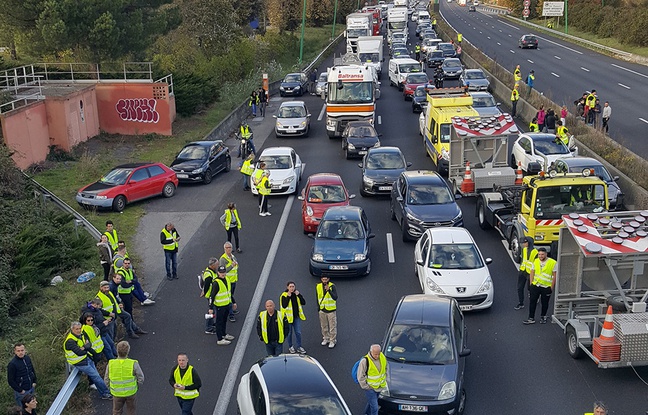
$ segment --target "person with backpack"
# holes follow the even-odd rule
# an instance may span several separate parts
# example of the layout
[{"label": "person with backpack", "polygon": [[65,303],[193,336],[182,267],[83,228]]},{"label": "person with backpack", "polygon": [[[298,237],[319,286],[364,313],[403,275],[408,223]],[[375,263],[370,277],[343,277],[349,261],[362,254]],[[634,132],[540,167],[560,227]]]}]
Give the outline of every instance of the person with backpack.
[{"label": "person with backpack", "polygon": [[373,344],[370,348],[369,353],[357,362],[357,368],[356,379],[360,386],[365,392],[367,400],[363,414],[368,415],[378,415],[378,395],[387,388],[386,377],[387,363],[386,358],[382,352],[380,344]]}]

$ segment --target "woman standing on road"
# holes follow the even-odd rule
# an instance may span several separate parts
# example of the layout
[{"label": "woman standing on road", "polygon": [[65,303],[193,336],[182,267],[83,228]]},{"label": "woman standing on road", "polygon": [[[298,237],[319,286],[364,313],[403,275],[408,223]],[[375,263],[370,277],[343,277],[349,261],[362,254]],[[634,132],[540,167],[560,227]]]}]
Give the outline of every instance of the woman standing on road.
[{"label": "woman standing on road", "polygon": [[98,248],[99,252],[100,262],[103,268],[104,272],[104,281],[108,281],[110,273],[112,266],[112,258],[113,254],[111,246],[108,241],[107,237],[104,233],[101,237],[100,241],[96,244]]}]

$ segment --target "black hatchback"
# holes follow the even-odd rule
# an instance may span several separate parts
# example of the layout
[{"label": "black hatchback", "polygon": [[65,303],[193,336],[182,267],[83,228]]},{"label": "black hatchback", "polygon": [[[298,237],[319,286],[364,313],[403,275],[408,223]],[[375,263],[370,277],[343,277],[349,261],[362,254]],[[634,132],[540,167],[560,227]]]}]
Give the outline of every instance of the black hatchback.
[{"label": "black hatchback", "polygon": [[379,135],[371,123],[367,121],[350,121],[347,125],[342,135],[342,149],[344,150],[346,159],[349,159],[353,157],[362,157],[367,153],[368,149],[380,146]]},{"label": "black hatchback", "polygon": [[231,158],[228,147],[220,140],[213,141],[199,141],[186,144],[178,154],[170,166],[175,173],[180,182],[203,182],[205,185],[211,183],[213,176],[222,171],[227,172],[231,170]]},{"label": "black hatchback", "polygon": [[392,190],[393,183],[406,168],[412,165],[404,160],[406,159],[398,147],[380,147],[369,149],[362,162],[357,165],[362,169],[362,182],[360,186],[360,193],[362,196],[377,195],[389,195]]},{"label": "black hatchback", "polygon": [[519,48],[532,48],[537,49],[538,47],[538,39],[533,35],[523,35],[519,40],[518,44]]}]

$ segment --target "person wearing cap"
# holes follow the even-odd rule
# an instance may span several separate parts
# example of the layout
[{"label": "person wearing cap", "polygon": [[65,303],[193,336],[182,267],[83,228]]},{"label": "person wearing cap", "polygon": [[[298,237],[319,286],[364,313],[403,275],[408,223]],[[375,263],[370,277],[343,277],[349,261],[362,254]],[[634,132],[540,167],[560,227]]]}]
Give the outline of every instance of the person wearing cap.
[{"label": "person wearing cap", "polygon": [[233,248],[232,242],[224,242],[224,251],[225,251],[219,259],[219,266],[224,266],[226,270],[226,277],[231,286],[231,301],[229,314],[228,318],[230,322],[236,322],[235,314],[239,314],[239,311],[234,309],[236,302],[234,295],[238,278],[238,263],[236,257],[232,254]]},{"label": "person wearing cap", "polygon": [[316,287],[317,301],[318,301],[319,317],[323,339],[321,343],[322,346],[327,346],[331,349],[335,347],[337,340],[337,331],[336,304],[338,297],[337,291],[335,285],[330,282],[330,278],[327,276],[321,276],[321,283],[318,283]]},{"label": "person wearing cap", "polygon": [[[124,310],[123,309],[123,304],[119,298],[117,288],[121,282],[121,275],[117,274],[113,274],[111,282],[102,281],[100,284],[100,290],[95,297],[101,299],[103,305],[102,309],[108,312],[110,317],[114,320],[118,317],[120,317],[129,338],[137,339],[139,337],[137,332],[141,332],[141,334],[148,334],[136,325],[131,314]],[[116,326],[113,326],[111,334],[114,340],[115,336]]]},{"label": "person wearing cap", "polygon": [[275,309],[275,303],[271,300],[267,300],[265,304],[266,311],[261,311],[257,319],[256,326],[257,332],[259,339],[265,343],[266,352],[268,356],[277,356],[283,352],[283,342],[288,333],[289,328],[287,319],[283,312]]},{"label": "person wearing cap", "polygon": [[[219,266],[219,258],[211,257],[208,263],[208,267],[203,272],[201,281],[202,291],[200,295],[208,300],[208,308],[211,308],[211,294],[214,283],[217,277],[217,273],[216,272]],[[216,335],[215,320],[215,314],[210,318],[206,318],[206,323],[205,334]]]},{"label": "person wearing cap", "polygon": [[178,279],[177,272],[177,255],[179,246],[178,242],[181,238],[176,229],[173,223],[169,222],[165,226],[161,231],[160,236],[160,241],[162,245],[165,256],[165,260],[166,276],[167,280]]},{"label": "person wearing cap", "polygon": [[517,82],[516,83],[512,91],[511,96],[511,101],[512,109],[511,114],[514,118],[515,117],[517,112],[516,112],[518,100],[519,100],[519,94],[518,90],[519,86]]},{"label": "person wearing cap", "polygon": [[226,328],[230,307],[236,311],[236,304],[232,305],[231,294],[231,285],[226,275],[227,273],[226,267],[221,265],[217,269],[217,277],[212,284],[210,302],[209,314],[215,315],[215,329],[217,337],[217,345],[229,345],[235,337],[226,333]]},{"label": "person wearing cap", "polygon": [[271,192],[271,186],[269,181],[270,171],[264,171],[264,172],[258,186],[258,190],[260,201],[260,209],[259,216],[270,216],[271,214],[268,210],[268,197]]},{"label": "person wearing cap", "polygon": [[538,252],[533,245],[533,238],[529,237],[524,237],[521,242],[522,247],[521,254],[521,264],[519,270],[517,286],[518,300],[518,304],[513,308],[516,310],[524,309],[525,288],[529,279],[529,273],[537,256]]},{"label": "person wearing cap", "polygon": [[548,257],[546,247],[537,248],[538,256],[534,261],[529,274],[530,288],[530,302],[528,319],[523,322],[526,325],[535,324],[535,315],[538,299],[540,299],[541,305],[541,312],[540,323],[543,324],[547,323],[547,314],[549,302],[556,280],[556,261]]}]

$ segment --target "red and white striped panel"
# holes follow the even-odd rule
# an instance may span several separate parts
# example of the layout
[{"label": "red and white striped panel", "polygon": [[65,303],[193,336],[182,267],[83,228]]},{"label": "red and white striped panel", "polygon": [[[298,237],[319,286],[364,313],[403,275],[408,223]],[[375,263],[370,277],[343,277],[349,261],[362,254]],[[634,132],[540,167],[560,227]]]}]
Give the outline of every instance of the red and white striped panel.
[{"label": "red and white striped panel", "polygon": [[541,226],[558,226],[562,224],[564,222],[560,219],[557,219],[553,220],[536,220],[536,227]]},{"label": "red and white striped panel", "polygon": [[592,255],[583,247],[591,242],[599,244],[602,248],[601,254],[640,253],[648,252],[648,238],[643,238],[636,236],[624,239],[622,244],[617,244],[610,239],[606,239],[601,236],[596,227],[585,215],[581,215],[580,219],[587,230],[586,232],[579,232],[578,226],[574,225],[573,220],[566,216],[564,217],[565,223],[570,229],[572,234],[581,247],[583,252],[587,255]]}]

